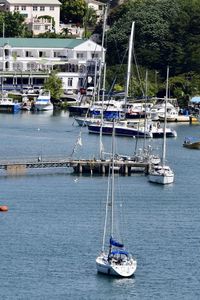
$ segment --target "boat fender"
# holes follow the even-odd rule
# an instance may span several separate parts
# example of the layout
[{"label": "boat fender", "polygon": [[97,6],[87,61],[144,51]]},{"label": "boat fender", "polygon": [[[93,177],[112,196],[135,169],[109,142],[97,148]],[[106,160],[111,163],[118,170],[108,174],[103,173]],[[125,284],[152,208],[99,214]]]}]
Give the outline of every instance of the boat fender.
[{"label": "boat fender", "polygon": [[0,207],[0,211],[4,212],[8,211],[8,206],[4,205],[3,205],[1,206]]}]

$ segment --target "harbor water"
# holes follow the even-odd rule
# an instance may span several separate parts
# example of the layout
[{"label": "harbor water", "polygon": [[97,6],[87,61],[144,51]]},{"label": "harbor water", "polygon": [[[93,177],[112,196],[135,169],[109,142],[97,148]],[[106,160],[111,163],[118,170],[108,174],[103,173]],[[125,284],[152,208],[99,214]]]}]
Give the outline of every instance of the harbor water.
[{"label": "harbor water", "polygon": [[[1,299],[38,299],[58,300],[67,299],[107,299],[111,300],[132,299],[142,300],[157,299],[195,300],[200,298],[200,253],[199,249],[200,237],[200,187],[199,183],[200,165],[200,151],[187,149],[182,146],[185,136],[200,136],[200,125],[178,124],[169,125],[177,131],[177,138],[167,139],[167,161],[175,173],[175,183],[164,187],[150,183],[144,174],[140,173],[129,176],[119,176],[123,201],[125,243],[137,259],[138,267],[134,277],[126,279],[113,278],[97,274],[95,260],[101,249],[104,211],[106,196],[107,176],[77,175],[68,169],[27,170],[27,173],[19,176],[8,176],[5,171],[0,170],[0,205],[7,205],[10,211],[0,214],[0,253],[1,261],[0,265]],[[76,143],[80,136],[80,129],[67,112],[51,112],[37,113],[26,112],[17,114],[0,114],[0,160],[13,160],[20,158],[68,157],[72,155],[77,158],[87,158],[98,157],[99,149],[99,136],[88,134],[86,127],[81,130],[82,145]],[[116,137],[117,150],[119,154],[130,155],[135,151],[136,139]],[[151,144],[154,153],[161,153],[162,139],[145,141]],[[103,139],[105,150],[109,152],[111,147],[111,138],[106,135]],[[144,140],[139,139],[137,149],[143,146]]]}]

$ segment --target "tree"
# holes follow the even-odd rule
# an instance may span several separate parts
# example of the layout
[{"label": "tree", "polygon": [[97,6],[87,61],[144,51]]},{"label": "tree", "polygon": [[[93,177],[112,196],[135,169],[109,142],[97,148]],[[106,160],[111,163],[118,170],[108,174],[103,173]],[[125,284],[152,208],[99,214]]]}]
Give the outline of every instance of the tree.
[{"label": "tree", "polygon": [[131,24],[134,19],[135,23],[135,52],[137,55],[138,63],[150,69],[159,70],[161,76],[165,76],[167,64],[170,66],[170,71],[172,75],[188,72],[192,70],[198,72],[200,71],[200,8],[198,0],[164,0],[160,1],[150,0],[126,0],[124,4],[112,10],[109,19],[111,29],[108,34],[107,52],[109,64],[124,63],[124,57],[126,55],[126,50],[128,43],[128,37],[130,33]]},{"label": "tree", "polygon": [[46,81],[44,85],[44,88],[50,91],[52,100],[55,102],[57,102],[60,98],[62,94],[62,82],[61,78],[58,77],[55,71],[53,71],[50,75]]},{"label": "tree", "polygon": [[62,23],[70,23],[68,22],[77,23],[83,23],[83,18],[84,18],[87,7],[86,1],[84,0],[60,0],[61,4],[62,2],[61,9],[61,15],[60,15]]},{"label": "tree", "polygon": [[[5,37],[23,37],[30,36],[30,30],[29,32],[25,23],[24,24],[25,19],[24,16],[17,12],[11,13],[13,12],[0,12],[0,23],[5,24]],[[3,33],[3,26],[1,26],[0,29],[0,34],[2,37]]]},{"label": "tree", "polygon": [[97,21],[97,17],[96,13],[93,8],[87,7],[85,13],[83,20],[83,25],[84,29],[85,37],[88,37],[88,27],[93,26],[95,25]]}]

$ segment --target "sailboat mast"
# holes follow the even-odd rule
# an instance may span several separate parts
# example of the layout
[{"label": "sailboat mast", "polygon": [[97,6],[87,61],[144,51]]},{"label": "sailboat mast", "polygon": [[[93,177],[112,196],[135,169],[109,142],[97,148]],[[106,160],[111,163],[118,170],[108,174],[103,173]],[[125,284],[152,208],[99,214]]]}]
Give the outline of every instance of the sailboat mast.
[{"label": "sailboat mast", "polygon": [[113,123],[112,140],[112,173],[111,190],[111,236],[113,236],[114,228],[114,160],[115,144],[114,138],[115,136],[115,121],[113,118]]},{"label": "sailboat mast", "polygon": [[145,132],[147,129],[147,102],[148,86],[148,70],[146,70],[145,83],[145,112],[144,127],[144,144],[143,151],[146,147],[146,136]]},{"label": "sailboat mast", "polygon": [[[102,68],[104,69],[103,83],[102,98],[102,108],[101,119],[100,136],[99,146],[100,148],[100,159],[103,159],[103,149],[102,134],[103,116],[103,111],[105,95],[105,85],[106,69],[105,58],[105,54],[104,52],[103,68],[101,64],[100,67],[100,77],[99,82],[98,95],[98,99],[99,101],[100,86],[101,84]],[[102,52],[101,59],[103,58],[103,54],[104,48],[103,50],[105,38],[106,25],[107,21],[108,6],[106,5],[105,9],[103,25],[102,43],[101,48],[102,46]]]},{"label": "sailboat mast", "polygon": [[166,132],[167,116],[167,106],[168,96],[169,82],[168,84],[169,78],[169,65],[167,68],[166,88],[165,105],[165,111],[164,120],[164,124],[163,141],[163,150],[162,163],[163,167],[165,165],[166,155]]},{"label": "sailboat mast", "polygon": [[129,46],[128,59],[127,74],[127,78],[125,90],[125,107],[126,109],[128,94],[129,86],[130,82],[131,70],[132,54],[133,50],[133,42],[134,32],[135,22],[132,22],[131,32],[129,40]]},{"label": "sailboat mast", "polygon": [[4,75],[4,60],[5,62],[4,55],[5,55],[4,50],[4,45],[5,31],[5,24],[3,21],[3,43],[2,52],[3,50],[2,59],[3,64],[2,68],[2,72],[1,85],[1,92],[2,94],[1,97],[3,101],[3,89]]}]

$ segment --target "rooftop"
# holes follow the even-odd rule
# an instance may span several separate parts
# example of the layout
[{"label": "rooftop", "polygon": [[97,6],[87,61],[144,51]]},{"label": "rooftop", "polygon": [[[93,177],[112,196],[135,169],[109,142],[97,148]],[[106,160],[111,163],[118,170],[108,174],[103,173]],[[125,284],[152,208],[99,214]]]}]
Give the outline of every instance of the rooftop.
[{"label": "rooftop", "polygon": [[53,39],[45,38],[20,38],[7,37],[3,38],[0,38],[0,47],[1,47],[6,44],[10,45],[11,47],[22,48],[67,48],[72,49],[75,47],[80,45],[86,41],[87,40],[81,39],[59,39],[51,38]]},{"label": "rooftop", "polygon": [[10,4],[19,5],[17,4],[32,5],[61,5],[60,1],[56,0],[3,0],[5,1],[0,1],[5,3],[6,2]]}]

